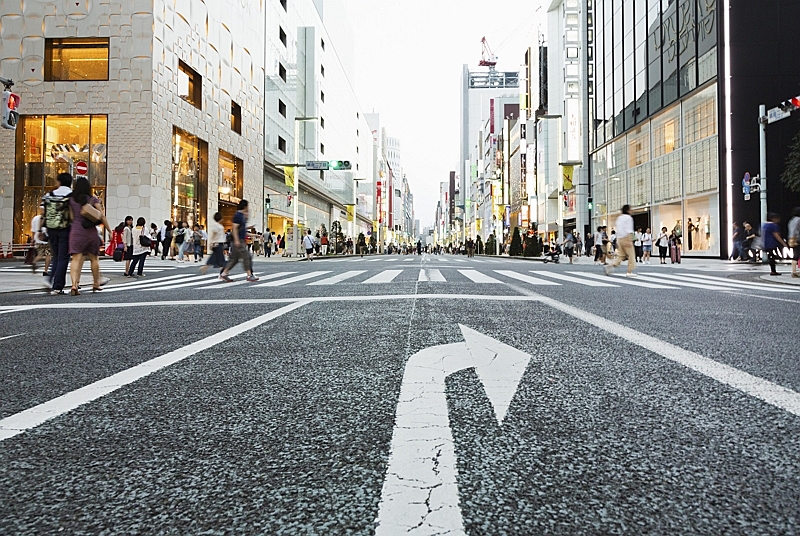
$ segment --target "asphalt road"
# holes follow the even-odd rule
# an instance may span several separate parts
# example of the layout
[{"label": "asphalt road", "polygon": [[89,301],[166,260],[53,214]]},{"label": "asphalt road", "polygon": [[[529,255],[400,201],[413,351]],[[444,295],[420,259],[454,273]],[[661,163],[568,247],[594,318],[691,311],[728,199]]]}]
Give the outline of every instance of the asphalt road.
[{"label": "asphalt road", "polygon": [[698,270],[677,266],[639,266],[637,279],[606,275],[585,259],[574,266],[493,258],[387,256],[298,262],[255,263],[260,282],[223,283],[187,264],[133,281],[115,280],[104,292],[73,297],[26,292],[0,296],[0,534],[499,534],[665,534],[788,535],[800,533],[800,367],[797,360],[800,287],[765,283],[749,271]]}]

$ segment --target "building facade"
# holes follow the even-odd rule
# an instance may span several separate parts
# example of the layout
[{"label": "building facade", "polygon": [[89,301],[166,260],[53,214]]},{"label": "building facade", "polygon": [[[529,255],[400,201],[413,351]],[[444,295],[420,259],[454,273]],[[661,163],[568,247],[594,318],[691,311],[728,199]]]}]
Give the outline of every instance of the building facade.
[{"label": "building facade", "polygon": [[[673,230],[682,237],[684,255],[727,257],[731,252],[730,225],[748,218],[758,228],[758,200],[745,201],[740,187],[744,172],[758,173],[758,104],[766,104],[768,109],[796,93],[800,79],[799,61],[781,51],[796,49],[798,34],[786,21],[800,18],[800,4],[778,0],[732,6],[730,2],[701,0],[599,0],[594,3],[593,55],[589,65],[594,74],[591,126],[593,226],[612,222],[624,204],[632,205],[636,227]],[[786,214],[798,198],[783,189],[778,179],[797,123],[787,121],[769,128],[780,135],[768,145],[769,209]],[[753,32],[751,28],[770,28],[770,32]]]},{"label": "building facade", "polygon": [[21,119],[16,132],[0,131],[0,241],[27,242],[31,220],[43,194],[55,186],[57,173],[67,172],[88,177],[95,195],[105,203],[109,221],[115,223],[130,215],[158,223],[167,219],[203,224],[218,210],[229,216],[238,198],[253,200],[251,218],[257,222],[262,218],[263,138],[263,5],[232,0],[163,2],[23,1],[4,6],[2,17],[3,38],[0,44],[0,75],[15,79],[14,91],[22,96]]}]

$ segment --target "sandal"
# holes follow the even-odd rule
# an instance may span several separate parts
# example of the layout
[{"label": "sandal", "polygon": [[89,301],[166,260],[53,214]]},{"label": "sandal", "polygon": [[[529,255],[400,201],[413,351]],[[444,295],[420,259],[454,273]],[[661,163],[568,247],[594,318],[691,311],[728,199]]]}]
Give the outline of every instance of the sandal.
[{"label": "sandal", "polygon": [[93,285],[92,290],[93,293],[98,292],[103,290],[103,288],[99,286],[94,286]]},{"label": "sandal", "polygon": [[70,294],[72,296],[76,296],[80,295],[80,293],[78,289],[73,287],[72,289],[71,287]]}]

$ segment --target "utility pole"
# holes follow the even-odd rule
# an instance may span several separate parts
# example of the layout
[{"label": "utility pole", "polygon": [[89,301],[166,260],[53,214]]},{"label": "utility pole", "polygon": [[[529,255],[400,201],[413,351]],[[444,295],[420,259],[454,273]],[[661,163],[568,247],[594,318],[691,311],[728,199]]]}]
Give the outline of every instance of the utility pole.
[{"label": "utility pole", "polygon": [[766,113],[766,109],[765,105],[759,105],[759,128],[760,150],[760,163],[759,174],[760,178],[759,182],[760,192],[760,220],[762,224],[766,221],[767,213],[767,170],[766,147],[766,127],[768,120]]},{"label": "utility pole", "polygon": [[316,117],[295,117],[294,162],[293,166],[295,170],[294,178],[293,215],[293,256],[298,256],[300,251],[299,244],[298,218],[299,218],[298,210],[299,202],[299,177],[298,169],[301,167],[299,155],[300,151],[300,123],[303,122],[316,120]]}]

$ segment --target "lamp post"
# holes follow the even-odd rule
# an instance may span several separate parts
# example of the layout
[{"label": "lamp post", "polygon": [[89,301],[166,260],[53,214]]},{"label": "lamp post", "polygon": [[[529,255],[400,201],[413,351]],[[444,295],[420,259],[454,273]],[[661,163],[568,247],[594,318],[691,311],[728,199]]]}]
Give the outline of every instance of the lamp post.
[{"label": "lamp post", "polygon": [[299,195],[299,173],[296,172],[301,165],[299,161],[300,145],[300,123],[303,122],[316,120],[318,117],[295,117],[294,140],[294,162],[293,166],[295,171],[293,183],[294,183],[293,212],[293,255],[298,257],[299,251],[298,213]]},{"label": "lamp post", "polygon": [[353,220],[351,229],[350,236],[356,238],[357,220],[357,194],[358,182],[368,180],[365,178],[353,178],[354,185],[353,190]]}]

